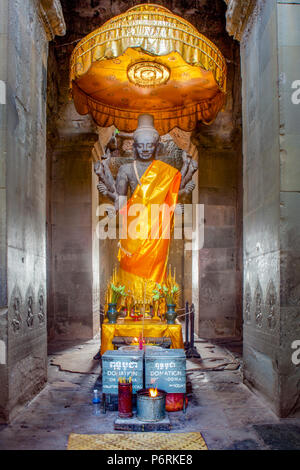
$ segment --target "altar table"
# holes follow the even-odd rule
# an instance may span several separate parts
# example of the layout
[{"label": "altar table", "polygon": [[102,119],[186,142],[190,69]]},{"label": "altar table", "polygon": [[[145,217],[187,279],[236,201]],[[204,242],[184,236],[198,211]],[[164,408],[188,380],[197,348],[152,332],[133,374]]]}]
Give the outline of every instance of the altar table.
[{"label": "altar table", "polygon": [[106,321],[103,322],[101,332],[101,356],[107,350],[113,350],[114,348],[112,341],[115,336],[122,336],[139,338],[139,335],[143,332],[144,337],[161,337],[165,336],[170,338],[172,342],[171,349],[183,349],[184,347],[182,333],[182,327],[179,322],[171,325],[164,322],[151,322],[151,320],[145,320],[143,325],[143,321],[125,320],[120,320],[115,324],[111,324]]}]

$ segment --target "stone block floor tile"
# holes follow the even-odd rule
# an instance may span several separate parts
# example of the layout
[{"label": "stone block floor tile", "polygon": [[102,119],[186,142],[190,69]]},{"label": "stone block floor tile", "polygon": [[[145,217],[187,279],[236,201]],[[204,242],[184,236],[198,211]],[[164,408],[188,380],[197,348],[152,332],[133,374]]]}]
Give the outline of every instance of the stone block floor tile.
[{"label": "stone block floor tile", "polygon": [[224,408],[225,415],[228,420],[230,426],[240,426],[238,427],[247,426],[256,423],[277,423],[279,418],[265,407],[261,406],[262,407],[247,407],[247,405],[243,406],[242,401],[240,407],[228,407]]},{"label": "stone block floor tile", "polygon": [[264,450],[268,448],[262,440],[259,437],[251,427],[245,428],[236,428],[231,428],[224,430],[213,429],[204,431],[203,436],[206,442],[209,449],[214,450]]},{"label": "stone block floor tile", "polygon": [[267,446],[273,450],[300,450],[300,422],[299,425],[281,423],[276,424],[261,424],[263,425],[256,424],[252,426],[260,438]]}]

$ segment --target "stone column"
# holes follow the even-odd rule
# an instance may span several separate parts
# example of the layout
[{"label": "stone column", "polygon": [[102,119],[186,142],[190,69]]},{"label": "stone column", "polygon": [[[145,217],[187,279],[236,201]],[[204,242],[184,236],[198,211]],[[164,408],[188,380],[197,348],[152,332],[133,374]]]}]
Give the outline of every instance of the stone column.
[{"label": "stone column", "polygon": [[[46,193],[46,99],[48,40],[41,18],[40,2],[32,0],[19,1],[15,0],[2,0],[0,4],[0,201],[0,384],[0,421],[8,421],[13,417],[20,406],[30,399],[44,386],[47,376],[46,299],[46,215],[45,211]],[[52,2],[49,0],[44,10],[44,19],[56,35],[56,28],[53,24],[55,17],[58,24],[62,25],[63,18],[53,15],[50,20],[47,15]],[[62,27],[59,34],[64,32]]]},{"label": "stone column", "polygon": [[92,150],[98,137],[97,133],[78,132],[70,135],[65,135],[59,139],[53,152],[51,176],[51,279],[52,311],[48,313],[51,326],[49,332],[51,338],[80,339],[90,339],[98,332],[99,326],[99,241],[96,236],[96,210],[98,198],[97,183],[93,170]]},{"label": "stone column", "polygon": [[7,225],[6,216],[7,212],[6,207],[7,192],[6,173],[7,134],[7,99],[6,95],[7,81],[7,63],[8,59],[7,55],[8,27],[7,29],[8,19],[8,0],[3,0],[0,4],[0,41],[1,45],[0,50],[0,381],[1,387],[0,392],[0,422],[7,420],[8,411],[6,410],[8,401],[8,375],[7,352],[8,335],[7,326],[7,308],[8,304],[7,299],[7,240],[6,231]]},{"label": "stone column", "polygon": [[[297,91],[300,87],[299,77],[300,29],[300,2],[289,2],[259,1],[249,17],[244,16],[242,32],[240,28],[237,37],[241,37],[241,49],[243,108],[244,199],[244,380],[252,388],[263,396],[278,415],[284,417],[299,406],[300,369],[292,362],[293,342],[300,339],[299,307],[300,301],[300,234],[299,211],[300,169],[299,158],[300,128],[300,106]],[[229,30],[234,35],[234,28],[229,25]],[[232,6],[242,2],[230,2]]]},{"label": "stone column", "polygon": [[300,161],[299,157],[300,139],[300,69],[299,65],[300,49],[300,0],[291,2],[277,2],[277,20],[279,71],[279,93],[280,127],[279,143],[280,151],[280,241],[281,254],[280,259],[280,305],[281,309],[280,316],[280,342],[281,352],[279,360],[280,374],[279,384],[280,390],[280,413],[284,416],[292,410],[300,407],[300,368],[291,359],[291,354],[295,350],[291,348],[294,341],[300,341],[300,216]]}]

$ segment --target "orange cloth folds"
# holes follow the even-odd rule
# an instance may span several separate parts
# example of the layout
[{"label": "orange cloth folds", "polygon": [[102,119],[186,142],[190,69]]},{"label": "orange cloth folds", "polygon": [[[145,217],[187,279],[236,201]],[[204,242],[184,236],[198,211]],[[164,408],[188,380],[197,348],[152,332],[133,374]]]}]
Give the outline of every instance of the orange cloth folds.
[{"label": "orange cloth folds", "polygon": [[70,88],[76,109],[81,114],[90,113],[97,124],[102,127],[114,125],[121,131],[132,132],[137,128],[139,114],[146,113],[153,115],[155,128],[162,136],[177,126],[186,131],[193,130],[199,120],[208,125],[214,120],[226,101],[226,83],[227,67],[225,58],[216,45],[203,35],[190,23],[162,6],[149,4],[140,4],[109,20],[99,28],[84,37],[75,47],[70,61]]},{"label": "orange cloth folds", "polygon": [[[154,160],[143,175],[140,183],[125,207],[120,211],[121,217],[127,216],[127,232],[122,236],[128,237],[120,240],[120,248],[119,253],[120,267],[118,279],[121,283],[125,283],[125,287],[138,298],[142,300],[145,293],[139,284],[145,280],[147,284],[147,301],[156,283],[161,283],[165,277],[171,235],[175,208],[181,179],[181,175],[179,171],[162,161]],[[161,208],[161,217],[157,216]]]}]

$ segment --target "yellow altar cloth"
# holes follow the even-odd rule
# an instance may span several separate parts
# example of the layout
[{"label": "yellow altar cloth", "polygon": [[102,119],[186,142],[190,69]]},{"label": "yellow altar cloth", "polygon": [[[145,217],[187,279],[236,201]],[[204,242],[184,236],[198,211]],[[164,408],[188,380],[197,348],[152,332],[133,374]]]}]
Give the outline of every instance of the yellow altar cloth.
[{"label": "yellow altar cloth", "polygon": [[170,338],[172,342],[171,349],[181,349],[184,347],[182,335],[182,328],[180,323],[176,323],[172,325],[162,322],[151,322],[151,320],[145,320],[143,325],[143,321],[125,320],[119,320],[121,323],[111,324],[105,321],[102,325],[101,334],[101,355],[108,350],[113,350],[114,348],[112,341],[115,336],[126,336],[139,338],[140,333],[144,332],[144,337],[161,337],[165,336]]}]

